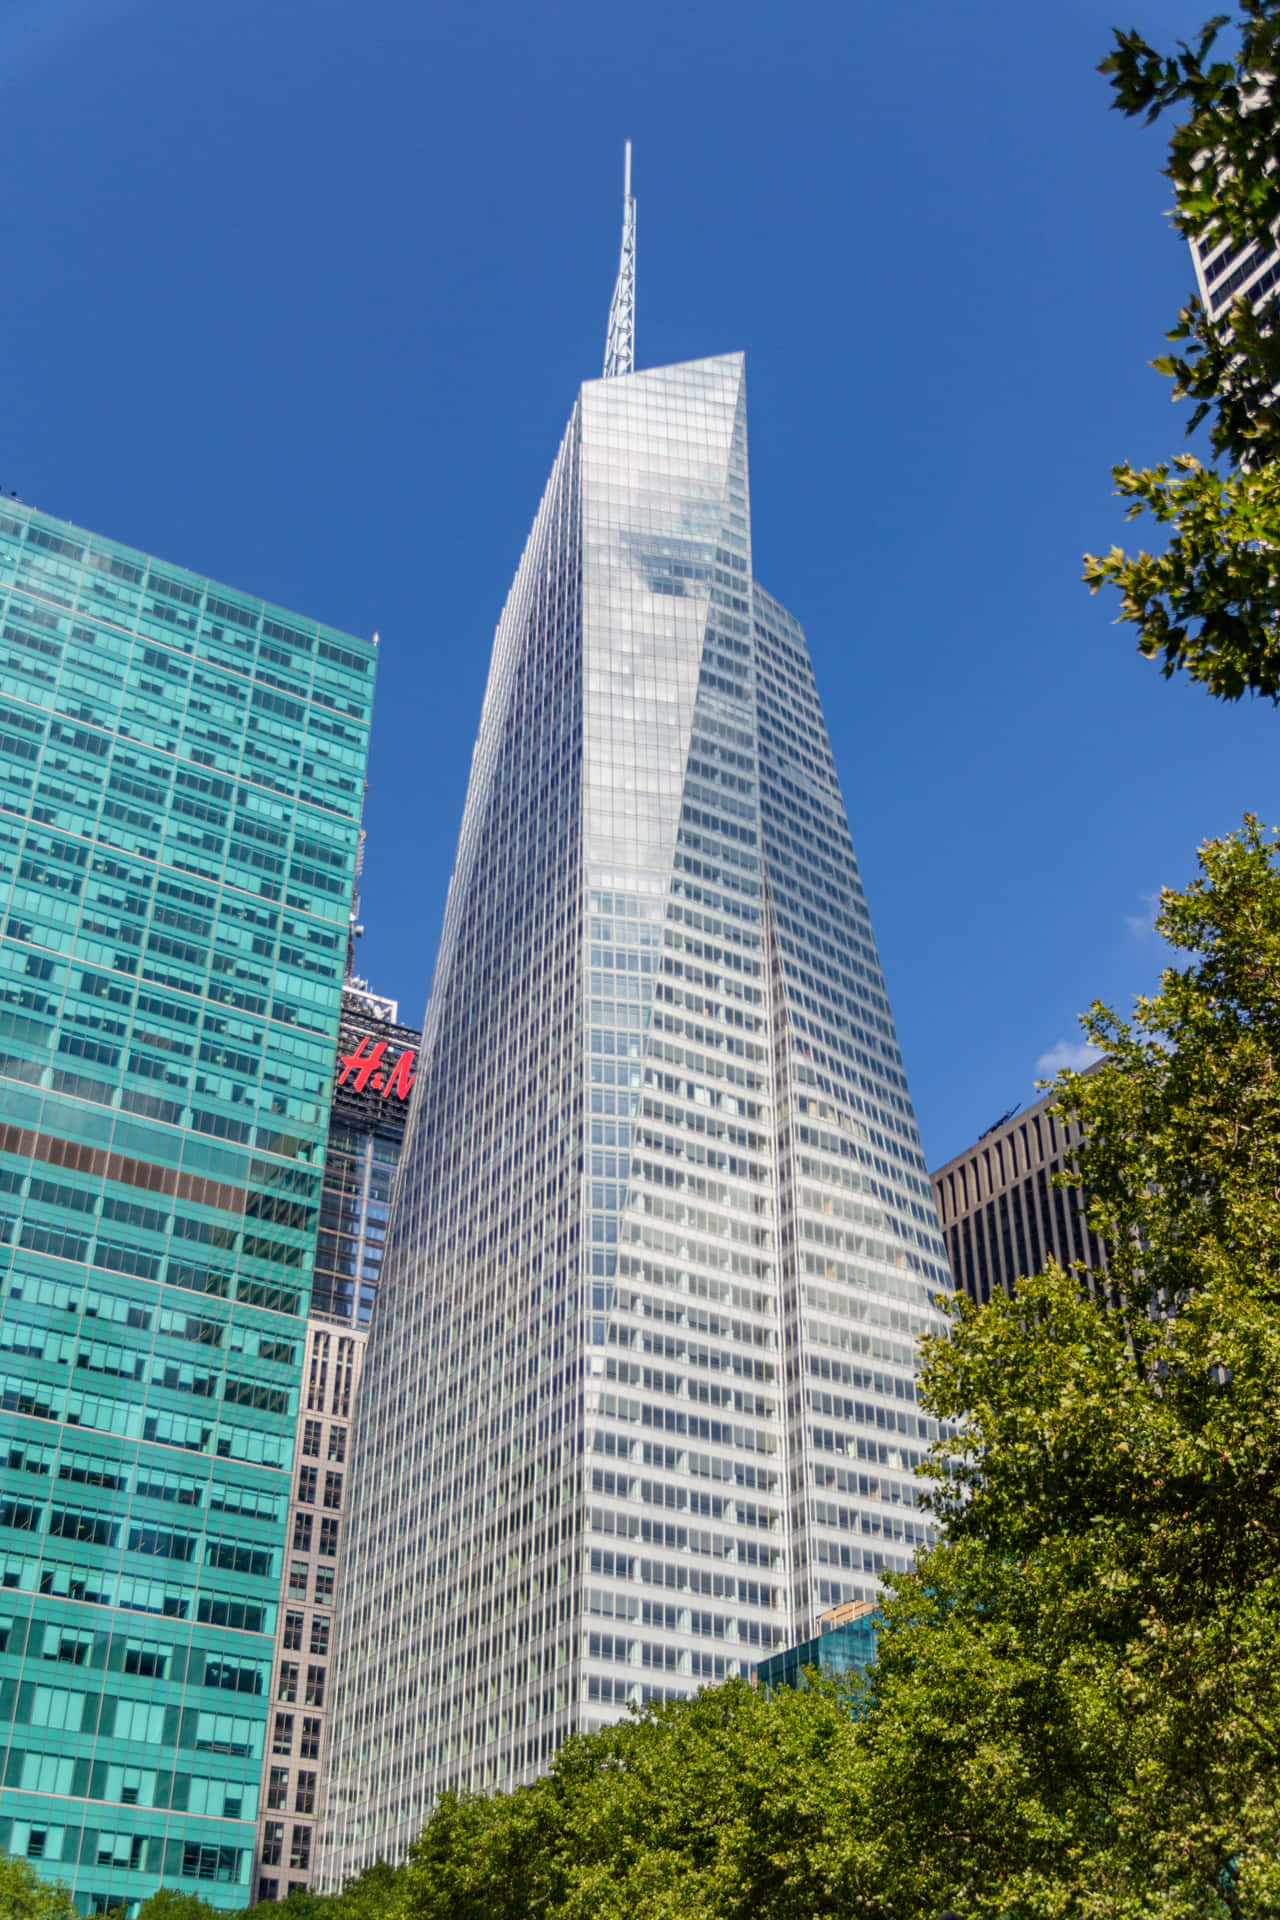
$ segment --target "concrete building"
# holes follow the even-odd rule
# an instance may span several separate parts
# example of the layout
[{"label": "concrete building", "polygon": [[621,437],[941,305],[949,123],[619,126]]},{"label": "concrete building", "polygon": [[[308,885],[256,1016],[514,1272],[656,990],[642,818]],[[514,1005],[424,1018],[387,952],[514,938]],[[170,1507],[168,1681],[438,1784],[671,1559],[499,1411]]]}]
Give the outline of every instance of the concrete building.
[{"label": "concrete building", "polygon": [[1080,1193],[1051,1186],[1052,1177],[1069,1165],[1080,1136],[1075,1122],[1062,1123],[1048,1110],[1058,1096],[1050,1093],[1025,1109],[1006,1116],[989,1128],[972,1147],[932,1174],[932,1186],[955,1281],[977,1305],[985,1304],[997,1289],[1012,1293],[1018,1277],[1040,1271],[1050,1256],[1065,1267],[1082,1260],[1091,1268],[1105,1270],[1105,1249],[1085,1222]]},{"label": "concrete building", "polygon": [[1208,249],[1194,239],[1190,244],[1200,297],[1211,318],[1217,323],[1225,321],[1236,298],[1244,296],[1256,310],[1263,308],[1275,299],[1275,290],[1280,284],[1280,250],[1276,246],[1262,247],[1253,242],[1241,249],[1229,238]]}]

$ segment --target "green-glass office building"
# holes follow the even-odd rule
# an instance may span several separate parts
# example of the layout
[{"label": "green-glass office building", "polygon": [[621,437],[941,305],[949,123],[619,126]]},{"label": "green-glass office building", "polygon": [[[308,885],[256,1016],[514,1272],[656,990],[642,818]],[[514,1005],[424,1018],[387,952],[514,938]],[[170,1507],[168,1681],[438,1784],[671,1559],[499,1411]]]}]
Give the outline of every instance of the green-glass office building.
[{"label": "green-glass office building", "polygon": [[0,1845],[70,1886],[83,1913],[136,1903],[163,1881],[231,1909],[248,1902],[292,1453],[374,682],[375,646],[0,499]]}]

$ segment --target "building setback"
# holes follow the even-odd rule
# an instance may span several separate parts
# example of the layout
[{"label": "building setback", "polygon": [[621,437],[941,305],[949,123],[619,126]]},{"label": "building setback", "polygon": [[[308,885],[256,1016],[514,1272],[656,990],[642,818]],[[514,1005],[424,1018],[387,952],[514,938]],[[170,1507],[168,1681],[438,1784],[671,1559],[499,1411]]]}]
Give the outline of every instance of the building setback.
[{"label": "building setback", "polygon": [[917,1336],[940,1325],[935,1299],[951,1282],[803,630],[752,578],[744,365],[737,353],[633,373],[626,242],[605,378],[582,386],[497,631],[354,1431],[355,1479],[343,1573],[321,1885],[403,1852],[441,1790],[505,1787],[538,1775],[567,1735],[619,1718],[632,1700],[687,1696],[804,1637],[820,1611],[875,1596],[881,1570],[905,1566],[928,1531],[912,1471],[934,1432],[913,1404]]},{"label": "building setback", "polygon": [[956,1284],[979,1306],[1001,1289],[1012,1294],[1018,1278],[1040,1272],[1050,1258],[1065,1268],[1080,1260],[1092,1269],[1106,1271],[1103,1245],[1087,1226],[1079,1192],[1052,1186],[1053,1176],[1070,1166],[1080,1133],[1074,1120],[1065,1125],[1049,1111],[1060,1095],[1051,1092],[1023,1111],[1002,1120],[981,1136],[977,1144],[932,1174],[933,1189]]},{"label": "building setback", "polygon": [[288,1519],[289,1548],[281,1587],[273,1671],[273,1713],[263,1774],[258,1835],[257,1899],[281,1899],[312,1884],[316,1820],[321,1798],[336,1574],[344,1524],[350,1455],[350,1424],[382,1257],[391,1189],[400,1150],[420,1033],[399,1023],[396,1003],[371,994],[362,981],[348,980],[345,987],[321,1199],[320,1224]]},{"label": "building setback", "polygon": [[135,1906],[162,1881],[233,1909],[249,1898],[305,1329],[376,662],[373,646],[7,501],[0,504],[0,872],[0,1275],[0,1844],[71,1886],[81,1913]]}]

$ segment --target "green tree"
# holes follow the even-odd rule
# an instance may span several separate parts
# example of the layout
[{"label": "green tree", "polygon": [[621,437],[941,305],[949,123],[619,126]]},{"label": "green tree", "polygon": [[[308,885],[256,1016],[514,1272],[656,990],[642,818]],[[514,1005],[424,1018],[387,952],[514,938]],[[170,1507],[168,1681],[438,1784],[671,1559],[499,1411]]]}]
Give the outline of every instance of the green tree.
[{"label": "green tree", "polygon": [[943,1894],[968,1914],[1258,1916],[1280,1910],[1280,886],[1276,844],[1250,819],[1242,832],[1201,848],[1201,875],[1184,893],[1165,892],[1157,928],[1181,958],[1128,1022],[1097,1004],[1083,1024],[1108,1060],[1090,1076],[1062,1076],[1062,1105],[1084,1121],[1081,1167],[1093,1227],[1108,1240],[1123,1310],[1113,1310],[1075,1274],[1051,1270],[981,1311],[957,1305],[951,1339],[928,1350],[923,1381],[931,1410],[957,1427],[934,1463],[951,1471],[935,1503],[948,1531],[891,1601],[864,1739],[926,1898]]},{"label": "green tree", "polygon": [[170,1888],[162,1887],[143,1901],[139,1913],[138,1920],[227,1920],[225,1915],[197,1895]]},{"label": "green tree", "polygon": [[[1225,323],[1213,323],[1197,296],[1187,303],[1169,337],[1176,350],[1152,363],[1172,380],[1174,397],[1194,400],[1188,432],[1208,421],[1211,460],[1185,452],[1152,469],[1122,463],[1113,470],[1119,494],[1130,501],[1129,518],[1147,515],[1168,535],[1163,552],[1085,556],[1085,578],[1093,591],[1110,584],[1121,592],[1121,619],[1137,627],[1139,650],[1160,660],[1166,677],[1182,669],[1218,697],[1234,701],[1247,692],[1280,699],[1280,405],[1280,331],[1273,302],[1258,314],[1240,296]],[[1180,42],[1173,54],[1160,54],[1136,32],[1116,32],[1114,49],[1104,63],[1119,111],[1152,121],[1171,110],[1186,109],[1169,142],[1167,174],[1174,188],[1173,223],[1181,234],[1211,246],[1223,240],[1270,249],[1280,223],[1280,126],[1271,93],[1280,55],[1280,4],[1275,0],[1241,0],[1236,20],[1238,43],[1232,57],[1222,57],[1218,42],[1230,16],[1211,19],[1194,44]]]},{"label": "green tree", "polygon": [[845,1849],[834,1838],[854,1817],[850,1802],[857,1775],[857,1730],[847,1690],[828,1684],[771,1698],[738,1680],[687,1702],[667,1704],[565,1745],[548,1776],[531,1787],[490,1799],[446,1797],[412,1851],[406,1875],[405,1910],[415,1920],[686,1920],[812,1920],[833,1914],[836,1876],[845,1871]]},{"label": "green tree", "polygon": [[377,1861],[356,1878],[347,1882],[339,1895],[330,1897],[329,1910],[333,1920],[378,1920],[397,1914],[403,1885],[403,1869],[393,1867],[384,1861]]},{"label": "green tree", "polygon": [[71,1896],[63,1886],[42,1880],[25,1860],[0,1853],[0,1920],[75,1920],[75,1909]]}]

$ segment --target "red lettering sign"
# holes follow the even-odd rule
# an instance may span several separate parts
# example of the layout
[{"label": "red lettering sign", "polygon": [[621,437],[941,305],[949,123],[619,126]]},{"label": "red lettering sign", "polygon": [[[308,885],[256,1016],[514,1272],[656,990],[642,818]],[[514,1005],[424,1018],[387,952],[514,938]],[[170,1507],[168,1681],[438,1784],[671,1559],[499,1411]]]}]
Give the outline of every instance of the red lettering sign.
[{"label": "red lettering sign", "polygon": [[[353,1092],[362,1093],[385,1055],[387,1043],[382,1041],[372,1045],[366,1035],[360,1041],[354,1053],[339,1058],[340,1072],[337,1085],[345,1084],[349,1076],[354,1072]],[[375,1081],[375,1087],[381,1087],[381,1078]]]},{"label": "red lettering sign", "polygon": [[362,1093],[368,1087],[386,1097],[390,1093],[402,1100],[407,1099],[414,1080],[414,1054],[412,1049],[403,1050],[388,1074],[384,1075],[381,1069],[388,1042],[372,1042],[369,1036],[363,1036],[353,1052],[339,1057],[337,1085],[342,1087],[350,1079],[353,1092]]},{"label": "red lettering sign", "polygon": [[391,1093],[402,1099],[407,1099],[413,1083],[414,1073],[414,1056],[412,1050],[406,1048],[399,1057],[386,1083],[386,1092]]}]

